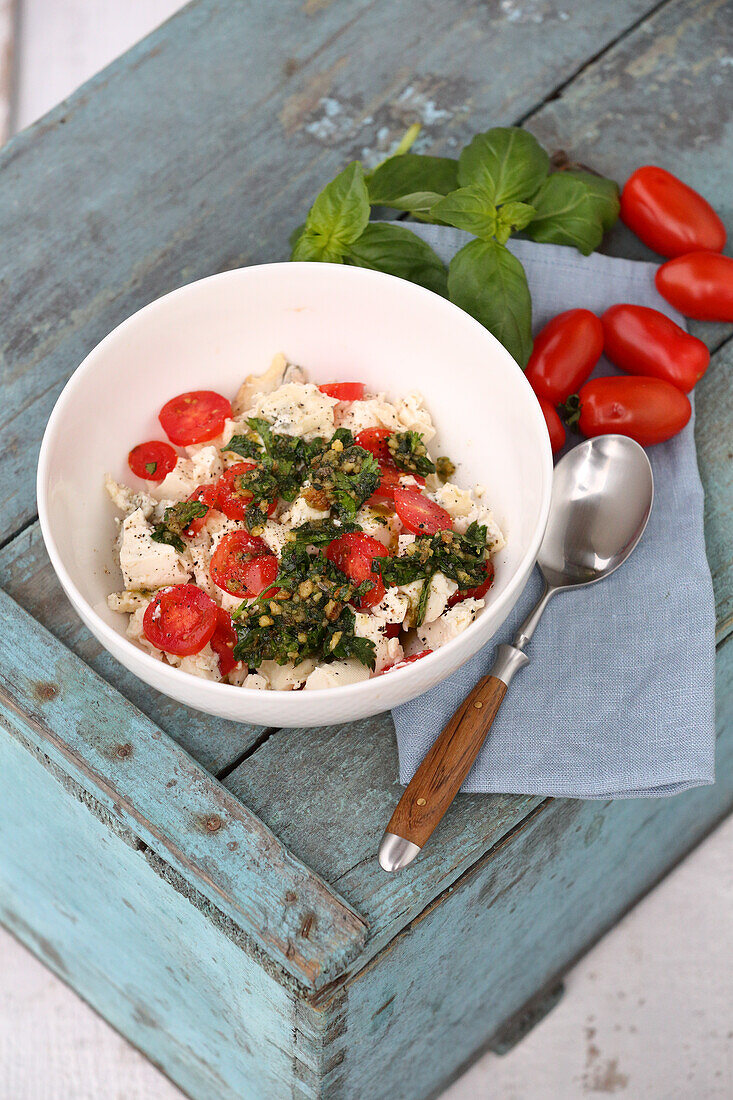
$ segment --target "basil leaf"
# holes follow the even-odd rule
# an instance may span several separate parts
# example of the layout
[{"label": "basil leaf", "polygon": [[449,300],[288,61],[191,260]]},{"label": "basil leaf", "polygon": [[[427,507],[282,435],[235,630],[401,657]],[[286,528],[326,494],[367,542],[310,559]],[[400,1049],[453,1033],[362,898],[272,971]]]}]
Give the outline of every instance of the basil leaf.
[{"label": "basil leaf", "polygon": [[615,181],[592,173],[572,170],[565,173],[584,182],[591,193],[597,198],[599,205],[599,215],[605,232],[609,231],[618,219],[620,211],[619,186]]},{"label": "basil leaf", "polygon": [[507,349],[521,366],[525,366],[532,347],[531,326],[531,301],[525,273],[521,263],[502,245],[495,241],[473,240],[462,248],[451,260],[448,276],[449,299],[481,322]]},{"label": "basil leaf", "polygon": [[535,207],[526,203],[516,201],[507,203],[500,207],[497,213],[497,223],[495,235],[500,244],[505,244],[513,231],[524,229],[532,219],[535,213]]},{"label": "basil leaf", "polygon": [[176,533],[168,528],[165,523],[158,523],[153,530],[150,537],[154,541],[158,543],[171,546],[179,553],[183,553],[186,548],[182,538]]},{"label": "basil leaf", "polygon": [[370,223],[359,238],[349,246],[345,259],[350,264],[382,271],[419,284],[443,296],[447,296],[447,273],[444,265],[432,248],[404,226],[393,223]]},{"label": "basil leaf", "polygon": [[489,239],[494,236],[497,226],[497,211],[488,191],[482,186],[476,185],[457,189],[436,203],[431,209],[431,215],[441,221],[457,228],[465,230],[480,238]]},{"label": "basil leaf", "polygon": [[476,185],[483,186],[489,193],[493,202],[497,205],[507,202],[530,198],[539,188],[549,171],[550,163],[548,154],[531,134],[517,127],[498,127],[477,135],[461,152],[458,164],[458,179],[462,187]]},{"label": "basil leaf", "polygon": [[363,531],[359,524],[327,519],[307,521],[289,532],[289,541],[296,542],[307,546],[324,547],[334,540],[348,533],[357,533]]},{"label": "basil leaf", "polygon": [[303,233],[294,245],[291,258],[295,260],[321,260],[327,262],[341,262],[347,246],[359,237],[367,224],[370,210],[368,194],[362,166],[355,160],[323,189],[316,199],[308,214]]},{"label": "basil leaf", "polygon": [[369,199],[372,204],[408,211],[418,217],[426,217],[435,202],[458,186],[457,173],[457,161],[453,159],[411,154],[390,157],[376,169],[368,182]]},{"label": "basil leaf", "polygon": [[343,249],[340,245],[327,241],[322,235],[316,234],[306,229],[299,238],[291,251],[291,261],[312,261],[336,263],[341,263],[343,258]]},{"label": "basil leaf", "polygon": [[594,251],[601,242],[605,226],[609,224],[615,207],[614,196],[608,187],[591,186],[586,179],[566,172],[558,172],[548,178],[532,200],[537,212],[526,229],[527,235],[535,241],[573,246],[586,256]]}]

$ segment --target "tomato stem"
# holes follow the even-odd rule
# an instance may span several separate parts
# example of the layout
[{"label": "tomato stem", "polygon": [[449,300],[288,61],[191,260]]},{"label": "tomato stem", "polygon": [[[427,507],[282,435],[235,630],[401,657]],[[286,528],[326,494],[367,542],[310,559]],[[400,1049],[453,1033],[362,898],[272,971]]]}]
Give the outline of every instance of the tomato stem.
[{"label": "tomato stem", "polygon": [[566,151],[561,148],[551,155],[550,161],[553,171],[582,171],[595,176],[601,177],[601,173],[591,167],[580,162],[571,161]]},{"label": "tomato stem", "polygon": [[579,423],[582,407],[578,394],[573,394],[562,404],[557,408],[560,414],[568,428],[574,428]]}]

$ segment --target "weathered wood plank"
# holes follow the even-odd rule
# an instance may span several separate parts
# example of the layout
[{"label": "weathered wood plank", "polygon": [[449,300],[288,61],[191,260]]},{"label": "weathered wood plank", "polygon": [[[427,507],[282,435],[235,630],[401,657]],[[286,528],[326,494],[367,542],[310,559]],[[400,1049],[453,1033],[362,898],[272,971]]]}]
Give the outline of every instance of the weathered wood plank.
[{"label": "weathered wood plank", "polygon": [[[452,889],[418,917],[368,966],[348,980],[333,998],[333,1011],[342,1013],[349,1034],[369,1034],[369,1043],[348,1045],[345,1060],[331,1071],[322,1088],[322,1096],[342,1100],[378,1095],[411,1100],[437,1094],[452,1076],[451,1065],[465,1066],[531,997],[554,982],[733,807],[733,639],[722,646],[717,667],[719,710],[718,778],[714,787],[699,788],[671,798],[586,802],[561,799],[548,802],[517,834],[479,861]],[[418,1035],[420,1056],[414,1057]]]},{"label": "weathered wood plank", "polygon": [[[104,824],[16,740],[0,728],[0,921],[192,1096],[204,1100],[240,1100],[243,1096],[276,1098],[292,1094],[292,1004],[295,997],[217,924],[214,918],[158,873],[144,851],[130,847]],[[49,1085],[50,1095],[68,1095],[58,1081]]]},{"label": "weathered wood plank", "polygon": [[[588,68],[557,97],[529,116],[524,125],[550,148],[564,148],[570,156],[622,182],[642,163],[656,163],[674,172],[707,197],[728,227],[733,226],[733,164],[730,153],[733,143],[733,14],[729,0],[671,0]],[[604,244],[604,251],[631,258],[658,259],[620,222]],[[693,324],[693,330],[715,348],[732,330],[730,326]],[[730,234],[726,251],[731,253],[733,242]]]},{"label": "weathered wood plank", "polygon": [[387,714],[355,723],[312,730],[280,730],[224,780],[225,785],[304,862],[334,886],[363,914],[370,928],[369,955],[375,951],[544,801],[530,796],[461,796],[452,804],[441,825],[440,835],[415,864],[394,876],[385,875],[377,863],[376,852],[381,835],[402,790],[399,783],[396,744],[391,716]]},{"label": "weathered wood plank", "polygon": [[37,521],[0,550],[0,586],[40,623],[87,663],[109,683],[117,688],[157,725],[184,747],[206,770],[216,774],[244,754],[263,732],[263,728],[232,722],[196,711],[179,704],[151,688],[115,661],[79,620],[61,587],[48,559]]},{"label": "weathered wood plank", "polygon": [[69,373],[102,336],[140,306],[174,287],[221,269],[285,256],[288,236],[321,185],[350,155],[378,156],[412,121],[423,121],[426,145],[452,149],[478,127],[516,119],[564,81],[590,56],[654,6],[653,0],[622,0],[601,10],[580,0],[567,0],[561,12],[543,4],[488,5],[482,0],[381,5],[365,0],[295,7],[285,0],[264,4],[199,0],[82,88],[64,104],[10,143],[0,156],[0,297],[4,319],[0,348],[5,372],[0,479],[5,537],[34,515],[32,480],[39,440],[52,404]]},{"label": "weathered wood plank", "polygon": [[0,593],[3,630],[0,640],[0,726],[25,738],[112,813],[240,929],[261,952],[307,988],[318,988],[341,972],[359,952],[367,933],[363,919],[297,859],[255,816],[132,705],[27,615],[4,593]]}]

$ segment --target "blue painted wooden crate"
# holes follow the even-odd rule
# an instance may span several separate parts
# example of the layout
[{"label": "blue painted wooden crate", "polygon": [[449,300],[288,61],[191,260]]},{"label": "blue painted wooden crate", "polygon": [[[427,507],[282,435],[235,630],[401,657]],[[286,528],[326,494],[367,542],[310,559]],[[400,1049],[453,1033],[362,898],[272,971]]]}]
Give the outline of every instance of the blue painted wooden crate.
[{"label": "blue painted wooden crate", "polygon": [[[580,1],[544,6],[543,24],[510,20],[484,3],[431,5],[431,46],[418,40],[425,13],[418,0],[382,7],[363,0],[266,6],[199,0],[0,153],[0,290],[5,444],[0,455],[3,527],[0,573],[0,918],[15,933],[195,1099],[425,1097],[441,1087],[488,1043],[500,1050],[519,1034],[570,964],[731,808],[733,798],[733,593],[731,436],[733,347],[722,327],[701,329],[716,354],[697,398],[699,458],[707,493],[706,532],[718,607],[718,783],[673,799],[597,803],[509,796],[459,798],[420,861],[397,877],[381,873],[373,853],[398,794],[396,753],[390,717],[310,731],[251,729],[192,712],[152,692],[113,663],[74,618],[49,567],[35,519],[33,479],[38,443],[51,405],[71,370],[106,332],[136,308],[169,289],[219,269],[284,256],[287,236],[323,180],[351,155],[377,151],[418,116],[435,151],[449,151],[480,126],[522,120],[546,141],[622,178],[641,158],[669,163],[724,210],[730,199],[731,160],[714,139],[706,66],[723,31],[721,4],[621,0],[599,20]],[[684,96],[707,153],[685,152],[662,112],[651,114],[644,90],[660,71],[666,77],[656,97]],[[629,254],[635,246],[619,231],[608,247]],[[676,45],[656,54],[647,48],[655,34]]]}]

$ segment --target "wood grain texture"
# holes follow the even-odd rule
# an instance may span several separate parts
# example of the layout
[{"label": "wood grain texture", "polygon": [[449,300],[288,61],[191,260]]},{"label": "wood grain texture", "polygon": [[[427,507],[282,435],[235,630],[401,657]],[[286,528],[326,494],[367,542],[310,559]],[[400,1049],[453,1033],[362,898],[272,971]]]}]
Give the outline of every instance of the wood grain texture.
[{"label": "wood grain texture", "polygon": [[428,840],[458,793],[489,732],[507,690],[507,684],[490,675],[479,682],[458,708],[428,751],[404,792],[385,830],[422,847]]},{"label": "wood grain texture", "polygon": [[5,538],[34,515],[33,477],[40,438],[52,405],[68,375],[102,337],[138,308],[173,288],[222,269],[285,257],[288,236],[322,185],[353,155],[373,161],[415,120],[424,123],[423,145],[452,150],[478,127],[515,120],[569,77],[587,58],[653,7],[653,0],[622,0],[599,9],[580,0],[564,2],[561,15],[552,5],[531,5],[525,18],[479,0],[416,0],[390,5],[348,0],[314,9],[280,0],[265,5],[198,0],[11,142],[0,155],[0,290],[4,320],[0,344],[5,373],[0,467]]},{"label": "wood grain texture", "polygon": [[[733,223],[733,194],[730,151],[733,146],[733,15],[729,0],[671,0],[582,72],[559,96],[530,114],[525,126],[551,148],[564,148],[570,156],[623,183],[639,164],[656,163],[678,175],[710,201],[729,228]],[[660,260],[619,222],[605,242],[603,250],[622,257]],[[714,348],[733,331],[733,326],[692,323],[692,330]],[[725,252],[732,254],[733,242],[730,232]]]},{"label": "wood grain texture", "polygon": [[103,3],[91,3],[87,0],[19,0],[21,29],[16,54],[16,86],[14,112],[14,129],[21,129],[34,122],[64,99],[84,82],[182,7],[184,0],[107,0]]},{"label": "wood grain texture", "polygon": [[550,800],[505,842],[492,849],[456,882],[450,893],[429,906],[366,967],[347,980],[333,1009],[344,1013],[348,1034],[369,1034],[369,1043],[349,1046],[346,1057],[323,1082],[321,1096],[335,1100],[357,1100],[368,1095],[412,1100],[437,1094],[449,1081],[451,1064],[464,1066],[539,989],[547,988],[715,825],[733,808],[733,642],[723,646],[718,663],[718,777],[715,786],[696,789],[672,798],[601,801]]},{"label": "wood grain texture", "polygon": [[[472,1058],[540,986],[554,980],[731,807],[733,797],[733,641],[722,647],[718,666],[719,726],[718,783],[669,799],[545,802],[506,843],[498,844],[410,922],[372,962],[339,985],[311,998],[292,998],[160,877],[144,852],[121,841],[22,748],[0,730],[0,917],[23,941],[198,1100],[230,1100],[242,1096],[323,1100],[360,1100],[365,1096],[417,1100],[438,1090],[459,1065]],[[26,813],[29,799],[39,799],[45,816]]]},{"label": "wood grain texture", "polygon": [[305,987],[318,988],[338,974],[358,955],[367,934],[364,920],[315,875],[307,870],[247,808],[194,762],[189,755],[52,636],[44,633],[44,663],[38,663],[39,626],[4,593],[0,593],[0,612],[5,626],[0,641],[0,725],[28,740],[75,781],[243,932],[256,948]]},{"label": "wood grain texture", "polygon": [[254,745],[264,728],[229,721],[199,712],[179,704],[153,689],[124,668],[100,644],[80,621],[68,600],[49,562],[37,521],[0,550],[0,586],[41,624],[82,659],[192,755],[206,770],[215,774],[230,765]]},{"label": "wood grain texture", "polygon": [[225,779],[225,783],[300,859],[333,886],[362,914],[368,925],[368,941],[359,961],[370,958],[485,853],[509,835],[543,800],[536,796],[470,795],[456,798],[442,821],[439,844],[428,845],[415,863],[395,875],[386,875],[375,857],[384,828],[402,792],[398,777],[397,749],[391,716],[387,714],[347,725],[309,730],[281,729]]},{"label": "wood grain texture", "polygon": [[[159,874],[146,853],[122,841],[4,729],[0,729],[0,921],[196,1100],[240,1100],[244,1096],[275,1098],[300,1094],[293,1091],[293,995],[197,905]],[[25,1078],[14,1077],[18,1088],[9,1092],[14,1068],[4,1066],[0,1091],[7,1098],[24,1095]],[[101,1095],[129,1095],[120,1081],[118,1093],[109,1079]],[[62,1097],[54,1077],[47,1082],[48,1097]]]}]

